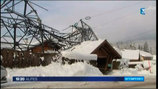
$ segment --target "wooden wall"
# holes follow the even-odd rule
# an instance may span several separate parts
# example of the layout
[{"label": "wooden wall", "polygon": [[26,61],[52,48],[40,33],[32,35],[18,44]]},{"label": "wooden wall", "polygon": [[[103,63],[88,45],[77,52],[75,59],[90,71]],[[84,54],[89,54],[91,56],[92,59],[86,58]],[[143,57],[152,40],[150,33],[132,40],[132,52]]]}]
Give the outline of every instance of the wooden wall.
[{"label": "wooden wall", "polygon": [[48,43],[44,43],[44,46],[42,50],[42,45],[39,45],[32,48],[31,49],[33,53],[41,53],[44,48],[44,51],[51,50],[53,50],[53,48],[49,47]]},{"label": "wooden wall", "polygon": [[[9,49],[2,49],[1,52],[2,59],[1,60],[1,65],[5,66],[3,67],[16,68],[14,67],[23,68],[33,66],[41,66],[39,65],[45,66],[51,63],[51,62],[56,54],[42,54],[38,53],[34,54],[36,53],[31,53],[27,51],[21,52],[23,51],[17,51]],[[41,59],[41,57],[44,57],[44,60]]]},{"label": "wooden wall", "polygon": [[120,61],[113,61],[113,66],[112,64],[113,68],[114,69],[119,69],[120,63]]},{"label": "wooden wall", "polygon": [[147,57],[141,56],[140,59],[143,60],[152,60],[154,58],[152,57]]}]

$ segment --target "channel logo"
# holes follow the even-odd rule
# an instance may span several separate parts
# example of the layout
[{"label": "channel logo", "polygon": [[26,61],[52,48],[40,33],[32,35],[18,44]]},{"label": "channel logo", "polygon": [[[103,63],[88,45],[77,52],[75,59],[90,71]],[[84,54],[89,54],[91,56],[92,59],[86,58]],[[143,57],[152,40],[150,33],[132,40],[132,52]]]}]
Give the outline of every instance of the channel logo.
[{"label": "channel logo", "polygon": [[145,8],[140,8],[140,13],[141,15],[145,15]]}]

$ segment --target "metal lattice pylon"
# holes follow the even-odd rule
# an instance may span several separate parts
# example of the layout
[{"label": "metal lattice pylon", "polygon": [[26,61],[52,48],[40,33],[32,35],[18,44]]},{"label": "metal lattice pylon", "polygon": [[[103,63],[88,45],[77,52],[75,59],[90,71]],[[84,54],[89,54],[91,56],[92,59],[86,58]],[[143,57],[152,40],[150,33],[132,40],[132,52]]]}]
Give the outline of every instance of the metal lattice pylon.
[{"label": "metal lattice pylon", "polygon": [[73,31],[69,33],[62,33],[57,30],[42,23],[42,21],[39,16],[37,12],[33,7],[33,5],[36,5],[41,8],[44,8],[34,3],[29,0],[5,0],[1,1],[1,46],[4,47],[11,48],[17,50],[28,50],[29,48],[34,46],[38,43],[43,45],[44,41],[49,40],[54,44],[60,45],[61,49],[66,49],[70,48],[75,45],[79,44],[84,41],[91,40],[98,40],[97,36],[96,36],[91,27],[81,20],[77,23],[68,27],[73,29]]}]

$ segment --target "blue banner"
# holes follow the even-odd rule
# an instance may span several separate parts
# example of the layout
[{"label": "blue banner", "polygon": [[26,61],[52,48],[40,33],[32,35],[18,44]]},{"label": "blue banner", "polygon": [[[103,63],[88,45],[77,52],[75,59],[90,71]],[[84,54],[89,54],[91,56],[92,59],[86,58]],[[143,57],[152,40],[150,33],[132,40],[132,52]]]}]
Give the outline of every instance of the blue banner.
[{"label": "blue banner", "polygon": [[142,81],[142,82],[144,81],[144,77],[142,76],[101,76],[103,77],[99,76],[92,76],[84,77],[86,76],[82,77],[80,76],[62,77],[57,76],[55,77],[50,77],[46,76],[48,77],[44,77],[38,76],[39,77],[35,76],[14,76],[13,79],[13,81],[18,82],[24,82],[39,81],[39,82],[42,81],[40,82],[45,81],[43,82],[49,81],[47,82],[54,81],[58,81],[56,82],[63,81],[70,81],[77,82],[84,81],[95,82],[99,81],[97,82],[101,81],[99,82],[108,81],[112,81],[110,82],[115,81],[129,81],[127,82],[132,81]]}]

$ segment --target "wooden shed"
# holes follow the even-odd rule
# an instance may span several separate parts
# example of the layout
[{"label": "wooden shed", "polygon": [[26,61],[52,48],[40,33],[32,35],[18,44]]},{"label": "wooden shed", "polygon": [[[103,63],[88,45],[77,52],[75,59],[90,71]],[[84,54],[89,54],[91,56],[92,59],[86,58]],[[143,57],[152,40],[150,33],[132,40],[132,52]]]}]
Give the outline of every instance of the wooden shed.
[{"label": "wooden shed", "polygon": [[97,59],[97,66],[100,70],[101,71],[104,73],[104,72],[112,69],[112,60],[115,59],[121,59],[121,55],[113,48],[107,40],[105,40],[96,48],[94,48],[96,49],[92,51],[91,54],[96,54],[98,58]]},{"label": "wooden shed", "polygon": [[89,62],[94,66],[98,67],[101,72],[103,73],[107,72],[107,71],[112,69],[112,60],[115,59],[121,59],[121,56],[119,52],[113,47],[112,46],[107,40],[99,40],[97,41],[86,41],[70,49],[63,52],[62,51],[62,55],[66,58],[80,60],[84,60]]}]

